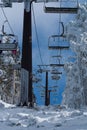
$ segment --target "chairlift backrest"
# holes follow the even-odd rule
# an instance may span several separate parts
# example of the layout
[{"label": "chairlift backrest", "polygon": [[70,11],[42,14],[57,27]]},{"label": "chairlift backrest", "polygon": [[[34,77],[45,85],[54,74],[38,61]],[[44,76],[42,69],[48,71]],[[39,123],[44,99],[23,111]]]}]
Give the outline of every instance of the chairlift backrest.
[{"label": "chairlift backrest", "polygon": [[3,43],[9,43],[7,42],[12,43],[16,43],[17,44],[18,43],[18,39],[16,35],[12,34],[0,34],[0,39],[2,42]]}]

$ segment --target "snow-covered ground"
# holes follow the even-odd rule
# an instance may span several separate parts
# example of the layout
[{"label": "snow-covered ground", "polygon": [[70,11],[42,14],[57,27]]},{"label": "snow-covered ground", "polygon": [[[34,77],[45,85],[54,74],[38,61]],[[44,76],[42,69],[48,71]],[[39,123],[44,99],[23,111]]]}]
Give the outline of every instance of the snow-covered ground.
[{"label": "snow-covered ground", "polygon": [[85,109],[78,110],[62,108],[63,109],[59,109],[58,106],[50,106],[46,107],[42,106],[36,107],[32,109],[29,109],[25,107],[18,107],[4,103],[5,102],[0,101],[0,130],[87,130],[87,111],[86,107]]}]

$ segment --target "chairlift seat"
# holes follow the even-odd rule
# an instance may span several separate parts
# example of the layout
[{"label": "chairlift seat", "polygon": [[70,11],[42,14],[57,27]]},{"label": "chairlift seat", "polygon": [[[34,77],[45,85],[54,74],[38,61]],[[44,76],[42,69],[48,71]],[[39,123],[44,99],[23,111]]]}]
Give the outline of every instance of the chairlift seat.
[{"label": "chairlift seat", "polygon": [[62,56],[60,55],[56,55],[52,56],[52,58],[62,58]]},{"label": "chairlift seat", "polygon": [[[5,51],[10,51],[17,50],[18,42],[17,36],[13,34],[0,34],[0,50]],[[4,40],[5,40],[5,41],[4,42]]]},{"label": "chairlift seat", "polygon": [[50,66],[55,67],[64,67],[64,64],[50,64]]},{"label": "chairlift seat", "polygon": [[53,50],[64,49],[69,49],[69,46],[48,46],[49,50]]},{"label": "chairlift seat", "polygon": [[17,43],[0,43],[0,50],[5,51],[10,51],[18,49],[17,48]]},{"label": "chairlift seat", "polygon": [[60,78],[60,76],[54,76],[54,75],[50,77],[54,80],[59,80]]},{"label": "chairlift seat", "polygon": [[55,72],[53,72],[52,70],[51,74],[62,74],[62,72],[53,71]]},{"label": "chairlift seat", "polygon": [[44,9],[45,13],[70,13],[73,14],[71,13],[76,14],[78,11],[78,7],[46,7],[45,5]]}]

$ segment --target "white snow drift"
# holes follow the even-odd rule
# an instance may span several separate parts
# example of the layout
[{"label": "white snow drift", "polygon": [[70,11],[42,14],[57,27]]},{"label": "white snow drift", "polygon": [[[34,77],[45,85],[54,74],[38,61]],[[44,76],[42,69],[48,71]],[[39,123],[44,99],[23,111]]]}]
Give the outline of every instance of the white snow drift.
[{"label": "white snow drift", "polygon": [[33,130],[66,130],[87,130],[87,109],[85,108],[86,109],[77,110],[73,110],[67,109],[64,107],[60,109],[59,110],[58,106],[54,106],[42,107],[43,106],[32,108],[34,109],[29,109],[25,107],[24,108],[18,107],[11,105],[8,104],[3,102],[4,101],[0,101],[0,130]]}]

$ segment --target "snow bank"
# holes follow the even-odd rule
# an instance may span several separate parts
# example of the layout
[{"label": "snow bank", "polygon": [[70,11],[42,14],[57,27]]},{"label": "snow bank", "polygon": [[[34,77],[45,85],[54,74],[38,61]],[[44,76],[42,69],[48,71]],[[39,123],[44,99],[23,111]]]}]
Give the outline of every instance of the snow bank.
[{"label": "snow bank", "polygon": [[[0,101],[1,102],[0,104],[4,104],[4,108],[3,110],[0,106],[0,129],[3,130],[7,129],[8,130],[41,130],[45,130],[43,129],[50,130],[81,130],[80,128],[82,128],[82,130],[85,130],[87,129],[87,110],[84,111],[84,109],[80,111],[81,110],[73,110],[67,109],[63,107],[63,109],[59,109],[59,106],[55,106],[41,107],[36,107],[32,109],[29,109],[25,107],[13,107],[13,105],[10,105],[5,103]],[[9,107],[10,106],[10,109]]]},{"label": "snow bank", "polygon": [[16,106],[11,104],[6,103],[1,100],[0,101],[0,109],[3,108],[12,108]]}]

